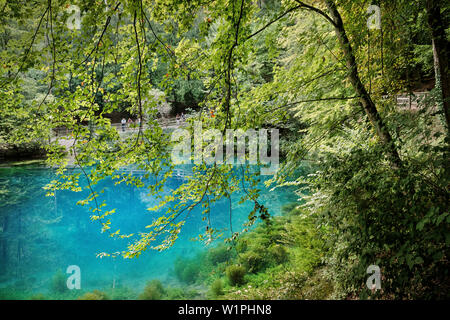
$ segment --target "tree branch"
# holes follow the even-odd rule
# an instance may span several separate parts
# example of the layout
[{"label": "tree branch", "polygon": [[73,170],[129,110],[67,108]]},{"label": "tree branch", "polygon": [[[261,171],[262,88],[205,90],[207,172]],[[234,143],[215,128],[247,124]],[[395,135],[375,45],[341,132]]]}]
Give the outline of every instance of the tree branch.
[{"label": "tree branch", "polygon": [[310,5],[308,5],[301,1],[297,0],[294,0],[301,5],[299,6],[309,10],[317,13],[321,15],[327,19],[334,27],[338,27],[337,26],[334,20],[328,15],[323,11],[317,8]]},{"label": "tree branch", "polygon": [[299,5],[290,9],[289,9],[275,19],[270,22],[263,27],[246,38],[246,40],[247,40],[255,36],[267,28],[274,23],[278,21],[288,14],[289,13],[298,9],[302,7],[302,5]]}]

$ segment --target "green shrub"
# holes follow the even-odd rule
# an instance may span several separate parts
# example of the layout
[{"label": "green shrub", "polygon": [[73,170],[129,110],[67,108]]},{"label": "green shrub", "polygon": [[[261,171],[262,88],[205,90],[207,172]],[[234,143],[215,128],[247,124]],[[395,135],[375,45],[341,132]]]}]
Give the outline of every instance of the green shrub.
[{"label": "green shrub", "polygon": [[185,260],[178,256],[174,262],[174,272],[177,278],[181,281],[182,275],[185,265]]},{"label": "green shrub", "polygon": [[135,292],[129,288],[127,287],[116,287],[118,288],[111,289],[111,299],[114,300],[127,300],[131,299],[134,300],[137,296]]},{"label": "green shrub", "polygon": [[244,277],[246,273],[246,269],[242,266],[238,265],[231,265],[226,268],[225,272],[230,284],[233,286],[236,286],[244,284]]},{"label": "green shrub", "polygon": [[[382,291],[377,291],[378,298],[387,299],[450,299],[450,254],[449,219],[448,182],[448,171],[439,169],[433,178],[429,168],[440,167],[450,161],[445,162],[440,151],[433,155],[426,166],[418,162],[405,160],[401,170],[394,170],[385,164],[385,152],[380,148],[364,146],[365,140],[355,141],[355,147],[348,150],[348,154],[336,156],[331,154],[324,161],[327,168],[314,178],[314,189],[321,197],[313,197],[309,204],[310,208],[315,208],[321,224],[327,227],[325,237],[337,249],[329,251],[325,259],[334,277],[337,297],[358,297],[362,299],[374,296],[364,284],[367,279],[366,269],[370,264],[382,265],[382,275],[387,281],[383,282]],[[418,153],[425,160],[426,151]]]},{"label": "green shrub", "polygon": [[109,300],[109,298],[106,293],[98,290],[94,290],[93,292],[89,292],[78,298],[78,300]]},{"label": "green shrub", "polygon": [[247,270],[251,273],[255,273],[261,270],[265,267],[266,263],[266,262],[262,254],[258,251],[255,251],[251,250],[253,251],[248,251],[242,254],[241,253],[240,259],[243,264]]},{"label": "green shrub", "polygon": [[188,284],[193,283],[196,281],[199,273],[199,267],[198,265],[191,262],[192,263],[188,263],[185,267],[182,276],[182,280]]},{"label": "green shrub", "polygon": [[186,288],[174,287],[169,287],[165,290],[166,294],[165,299],[172,300],[181,300],[194,299],[198,294],[199,293],[194,290],[190,290]]},{"label": "green shrub", "polygon": [[223,284],[221,279],[216,279],[211,285],[210,290],[213,296],[216,297],[223,295]]},{"label": "green shrub", "polygon": [[210,249],[207,254],[207,257],[210,263],[215,266],[215,265],[228,261],[231,257],[231,253],[226,246],[222,245]]},{"label": "green shrub", "polygon": [[283,215],[290,215],[294,212],[296,212],[296,208],[298,205],[299,204],[295,202],[291,202],[291,203],[284,204],[281,209]]},{"label": "green shrub", "polygon": [[325,268],[316,269],[313,273],[309,275],[308,279],[305,283],[301,290],[302,300],[324,300],[332,298],[332,295],[334,291],[334,285],[333,281],[329,277]]},{"label": "green shrub", "polygon": [[143,292],[139,295],[139,299],[142,300],[161,300],[165,294],[165,291],[161,281],[157,280],[153,280],[149,282],[148,282]]},{"label": "green shrub", "polygon": [[64,293],[68,291],[67,285],[66,281],[67,281],[65,274],[60,270],[58,270],[55,274],[52,279],[51,288],[52,291],[56,293]]},{"label": "green shrub", "polygon": [[288,259],[288,253],[285,247],[281,245],[277,244],[275,244],[270,247],[269,248],[269,252],[271,256],[276,264],[281,264],[287,261]]},{"label": "green shrub", "polygon": [[236,248],[237,252],[242,253],[246,251],[248,247],[248,243],[247,239],[243,238],[239,238],[236,244]]},{"label": "green shrub", "polygon": [[198,262],[194,261],[195,260],[190,260],[179,258],[177,258],[174,264],[174,269],[176,277],[181,281],[189,284],[193,283],[197,280],[199,272]]},{"label": "green shrub", "polygon": [[176,287],[177,288],[170,287],[166,289],[166,298],[169,300],[184,300],[187,298],[183,289]]}]

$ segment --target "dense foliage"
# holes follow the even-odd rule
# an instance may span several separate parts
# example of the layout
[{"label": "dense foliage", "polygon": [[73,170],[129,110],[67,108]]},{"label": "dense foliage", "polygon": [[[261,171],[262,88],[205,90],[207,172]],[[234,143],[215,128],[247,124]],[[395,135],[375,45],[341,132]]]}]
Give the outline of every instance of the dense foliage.
[{"label": "dense foliage", "polygon": [[[279,0],[252,1],[248,0],[187,1],[175,0],[77,1],[0,1],[0,150],[4,158],[8,150],[46,152],[48,165],[57,167],[58,178],[46,187],[50,196],[58,189],[81,191],[81,179],[87,181],[89,196],[78,203],[91,208],[92,217],[110,237],[130,238],[130,245],[117,253],[99,253],[100,257],[115,256],[138,258],[146,249],[165,250],[173,245],[192,209],[202,206],[206,231],[198,237],[209,245],[225,234],[226,246],[213,249],[201,258],[209,269],[195,268],[188,257],[175,262],[174,274],[182,284],[208,283],[212,297],[309,299],[342,298],[430,299],[450,297],[449,131],[450,111],[449,39],[450,4],[440,0],[386,1],[325,0],[315,1]],[[164,185],[175,169],[169,154],[173,143],[160,122],[162,104],[171,104],[173,114],[192,113],[185,128],[194,132],[194,120],[201,120],[204,128],[218,130],[276,128],[280,130],[282,167],[270,182],[274,188],[285,185],[297,185],[300,199],[284,217],[272,217],[273,210],[258,203],[258,175],[250,166],[198,163],[186,183],[167,193]],[[98,200],[100,180],[110,177],[116,182],[144,188],[161,202],[149,211],[164,210],[164,215],[133,233],[124,234],[109,219],[116,211]],[[219,230],[210,225],[211,205],[242,190],[242,200],[255,204],[244,231],[260,219],[262,223],[248,234],[238,229]],[[149,282],[140,299],[179,298],[178,292],[166,290],[160,282]],[[122,135],[111,125],[115,114],[140,120],[135,133]],[[381,266],[383,289],[373,292],[366,287],[368,265]],[[368,28],[368,8],[373,3],[381,9],[381,28]],[[69,5],[77,5],[82,13],[81,28],[69,28]],[[117,170],[130,165],[155,178],[155,184]],[[0,197],[15,201],[22,194],[13,187],[0,185]],[[114,297],[100,292],[87,293],[82,299],[105,299]],[[54,293],[61,295],[59,279],[55,275]],[[69,137],[54,134],[60,127],[71,133]],[[70,173],[71,164],[82,168],[82,173]],[[399,102],[397,95],[409,98],[407,107]],[[69,139],[69,147],[60,146]]]}]

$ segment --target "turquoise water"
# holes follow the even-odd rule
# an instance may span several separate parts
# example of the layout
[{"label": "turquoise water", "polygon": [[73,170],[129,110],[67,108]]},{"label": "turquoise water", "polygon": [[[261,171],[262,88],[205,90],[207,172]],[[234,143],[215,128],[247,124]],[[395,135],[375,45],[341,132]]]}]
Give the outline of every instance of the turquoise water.
[{"label": "turquoise water", "polygon": [[[43,187],[55,177],[54,171],[46,168],[0,168],[0,198],[2,202],[0,206],[0,288],[26,289],[27,291],[44,293],[50,289],[53,276],[59,271],[66,272],[68,265],[78,265],[81,271],[81,288],[87,290],[125,286],[140,291],[148,280],[158,279],[167,284],[176,281],[173,272],[173,262],[178,256],[189,257],[208,248],[202,243],[191,239],[204,232],[205,224],[201,219],[201,207],[195,208],[182,230],[179,238],[173,247],[163,252],[148,250],[136,259],[110,258],[96,258],[97,253],[120,251],[125,249],[129,239],[114,239],[103,233],[98,222],[92,221],[87,207],[76,205],[77,201],[85,198],[86,192],[57,191],[54,197],[47,197]],[[144,226],[149,225],[158,214],[145,209],[158,203],[155,198],[147,195],[145,190],[123,184],[115,185],[108,179],[95,188],[107,190],[99,198],[100,202],[106,200],[109,209],[116,208],[117,212],[112,219],[112,230],[121,229],[121,233],[134,233],[145,230]],[[268,207],[271,214],[280,214],[282,205],[297,200],[291,189],[280,189],[271,192],[262,186],[260,202]],[[225,199],[211,206],[211,224],[216,228],[224,229],[225,236],[229,236],[229,201]],[[248,202],[238,206],[240,195],[236,194],[232,196],[233,210],[233,231],[241,231],[253,204]],[[185,182],[184,177],[172,177],[167,184],[167,188],[175,188]]]}]

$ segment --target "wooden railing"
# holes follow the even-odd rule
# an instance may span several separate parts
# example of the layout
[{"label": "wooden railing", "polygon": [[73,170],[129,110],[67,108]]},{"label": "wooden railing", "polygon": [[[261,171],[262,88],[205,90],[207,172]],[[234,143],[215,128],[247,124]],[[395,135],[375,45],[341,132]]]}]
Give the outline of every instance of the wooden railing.
[{"label": "wooden railing", "polygon": [[[139,125],[135,123],[129,124],[128,123],[123,126],[121,123],[111,123],[111,127],[115,128],[119,133],[127,133],[138,132],[139,128]],[[159,125],[163,128],[175,128],[183,126],[184,121],[178,121],[172,118],[170,119],[158,119]],[[64,127],[60,128],[53,129],[54,137],[70,136],[72,132],[70,129]],[[143,129],[149,128],[144,122]],[[97,129],[97,127],[92,127],[93,130]]]},{"label": "wooden railing", "polygon": [[412,94],[399,94],[392,96],[383,96],[384,99],[395,99],[395,101],[397,105],[400,109],[419,109],[420,107],[421,102],[425,100],[429,94],[428,92],[415,92]]},{"label": "wooden railing", "polygon": [[[142,176],[148,173],[147,171],[138,169],[128,168],[122,168],[118,170],[115,172],[120,173],[128,173],[132,175],[133,176],[140,175]],[[188,170],[178,169],[173,169],[173,172],[172,177],[175,178],[180,178],[184,180],[188,178],[186,177],[192,176],[192,172],[186,171]]]}]

